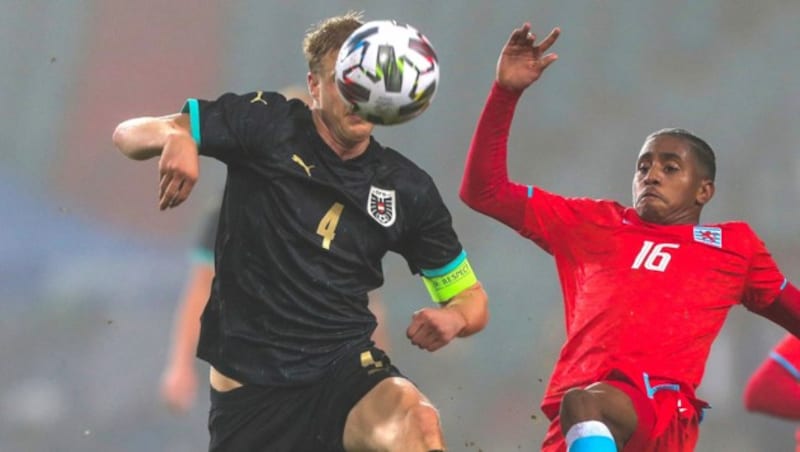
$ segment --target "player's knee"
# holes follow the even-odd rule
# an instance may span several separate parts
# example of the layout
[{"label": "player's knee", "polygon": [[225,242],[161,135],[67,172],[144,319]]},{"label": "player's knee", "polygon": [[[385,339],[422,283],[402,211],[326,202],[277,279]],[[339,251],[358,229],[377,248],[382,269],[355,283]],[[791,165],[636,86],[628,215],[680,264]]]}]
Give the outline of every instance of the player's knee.
[{"label": "player's knee", "polygon": [[602,419],[602,412],[595,398],[590,391],[582,389],[576,388],[568,391],[563,396],[560,408],[560,415],[562,423],[562,427],[568,428],[577,422],[595,419]]},{"label": "player's knee", "polygon": [[406,416],[406,427],[410,434],[417,435],[426,443],[430,441],[438,441],[441,436],[441,432],[440,419],[438,410],[429,403],[420,399],[409,407]]}]

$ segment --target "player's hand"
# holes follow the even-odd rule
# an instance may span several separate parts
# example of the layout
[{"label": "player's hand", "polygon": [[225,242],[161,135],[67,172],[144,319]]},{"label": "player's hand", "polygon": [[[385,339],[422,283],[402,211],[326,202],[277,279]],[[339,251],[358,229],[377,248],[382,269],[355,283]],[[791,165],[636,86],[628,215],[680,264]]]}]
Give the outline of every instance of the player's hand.
[{"label": "player's hand", "polygon": [[431,352],[439,349],[443,347],[453,340],[463,329],[466,325],[466,321],[461,314],[454,310],[448,309],[424,308],[414,313],[411,323],[407,329],[406,334],[412,344],[420,348]]},{"label": "player's hand", "polygon": [[160,184],[159,197],[159,210],[176,207],[187,199],[199,175],[199,160],[197,146],[192,137],[186,134],[177,134],[170,137],[163,149],[159,163]]},{"label": "player's hand", "polygon": [[194,367],[190,365],[175,365],[168,368],[162,377],[160,391],[161,397],[171,411],[178,414],[186,413],[190,409],[193,404],[197,390],[197,380]]},{"label": "player's hand", "polygon": [[522,91],[539,79],[545,69],[559,58],[556,53],[546,53],[557,39],[560,33],[560,28],[554,28],[544,40],[537,44],[535,43],[536,37],[531,31],[531,24],[526,22],[519,28],[514,29],[502,51],[497,64],[497,81],[502,87],[514,91]]}]

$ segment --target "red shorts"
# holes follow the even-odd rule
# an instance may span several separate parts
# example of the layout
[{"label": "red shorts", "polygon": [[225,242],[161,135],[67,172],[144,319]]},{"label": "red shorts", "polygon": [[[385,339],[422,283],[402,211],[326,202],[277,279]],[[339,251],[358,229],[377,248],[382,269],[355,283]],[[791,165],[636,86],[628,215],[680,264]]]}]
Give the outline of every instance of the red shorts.
[{"label": "red shorts", "polygon": [[[600,380],[623,391],[630,397],[639,420],[636,430],[623,448],[623,452],[693,452],[698,440],[702,409],[709,405],[693,397],[693,391],[679,385],[675,386],[667,381],[654,378],[647,380],[642,376],[634,378],[625,373],[615,371]],[[561,431],[560,417],[556,415],[552,419],[541,450],[548,452],[566,452],[566,445]]]}]

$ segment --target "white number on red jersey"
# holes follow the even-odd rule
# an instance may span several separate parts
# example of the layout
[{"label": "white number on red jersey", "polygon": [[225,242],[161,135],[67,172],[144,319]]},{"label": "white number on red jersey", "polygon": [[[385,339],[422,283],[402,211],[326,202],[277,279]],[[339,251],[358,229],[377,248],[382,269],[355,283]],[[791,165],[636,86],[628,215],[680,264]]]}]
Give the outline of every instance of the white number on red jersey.
[{"label": "white number on red jersey", "polygon": [[664,272],[671,259],[671,255],[664,249],[675,249],[679,248],[679,244],[667,243],[656,244],[651,241],[645,240],[631,267],[633,269],[639,269],[643,266],[646,270]]}]

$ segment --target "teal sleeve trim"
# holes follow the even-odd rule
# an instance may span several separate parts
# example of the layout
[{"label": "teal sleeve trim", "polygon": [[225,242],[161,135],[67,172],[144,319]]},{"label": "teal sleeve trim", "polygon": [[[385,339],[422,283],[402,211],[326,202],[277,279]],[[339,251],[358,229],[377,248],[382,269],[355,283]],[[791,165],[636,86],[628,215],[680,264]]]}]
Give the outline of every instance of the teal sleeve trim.
[{"label": "teal sleeve trim", "polygon": [[453,261],[443,267],[436,269],[431,270],[421,269],[421,272],[423,276],[430,278],[442,276],[448,274],[460,265],[466,259],[467,255],[464,249]]},{"label": "teal sleeve trim", "polygon": [[769,357],[779,364],[782,367],[793,376],[796,380],[800,381],[800,371],[786,359],[775,351],[770,352]]},{"label": "teal sleeve trim", "polygon": [[534,191],[533,186],[529,185],[528,187],[528,191],[527,192],[528,198],[532,198],[534,193]]},{"label": "teal sleeve trim", "polygon": [[191,133],[193,138],[198,145],[201,145],[200,122],[199,103],[197,99],[191,98],[187,100],[182,109],[182,113],[188,113],[190,117]]},{"label": "teal sleeve trim", "polygon": [[784,278],[784,280],[782,284],[781,285],[780,290],[783,291],[788,284],[788,279],[786,278]]},{"label": "teal sleeve trim", "polygon": [[213,251],[203,248],[195,248],[190,255],[190,261],[194,264],[205,264],[213,266],[214,264],[214,255]]}]

